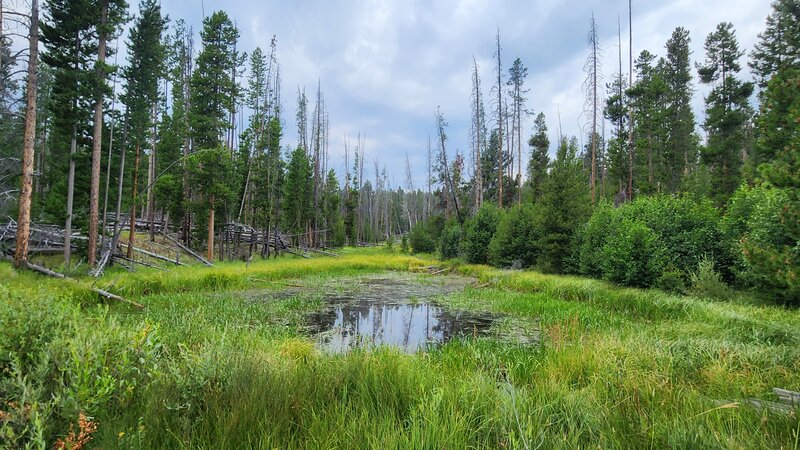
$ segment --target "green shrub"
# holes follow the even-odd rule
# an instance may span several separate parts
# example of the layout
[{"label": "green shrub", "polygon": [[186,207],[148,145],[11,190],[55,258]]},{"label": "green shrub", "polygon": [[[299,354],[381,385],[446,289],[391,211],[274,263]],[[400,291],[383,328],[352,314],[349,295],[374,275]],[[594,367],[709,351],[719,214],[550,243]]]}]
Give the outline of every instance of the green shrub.
[{"label": "green shrub", "polygon": [[659,289],[669,292],[678,293],[685,293],[686,291],[685,275],[682,271],[672,268],[668,268],[662,272],[656,281],[654,286]]},{"label": "green shrub", "polygon": [[511,209],[503,216],[489,245],[489,256],[492,264],[498,266],[511,266],[519,264],[525,267],[535,266],[539,254],[538,243],[541,235],[539,223],[539,208],[531,205],[523,206],[516,206]]},{"label": "green shrub", "polygon": [[416,253],[433,253],[436,249],[436,242],[429,231],[428,228],[424,222],[418,222],[411,230],[409,234],[409,241],[412,251]]},{"label": "green shrub", "polygon": [[391,253],[394,249],[395,239],[393,235],[389,235],[391,236],[388,236],[385,242],[385,248]]},{"label": "green shrub", "polygon": [[459,247],[462,233],[461,228],[457,223],[446,226],[442,233],[439,242],[439,251],[442,259],[451,259],[459,257]]},{"label": "green shrub", "polygon": [[[723,276],[730,276],[731,252],[722,232],[717,211],[709,201],[697,201],[687,197],[658,196],[654,197],[641,197],[616,209],[606,204],[599,206],[581,231],[578,264],[581,273],[594,277],[599,277],[630,286],[644,287],[657,286],[667,290],[679,290],[689,279],[689,275],[697,266],[702,255],[706,255],[713,260]],[[683,284],[675,278],[681,273]]]},{"label": "green shrub", "polygon": [[464,225],[461,246],[461,251],[468,263],[485,264],[489,262],[489,244],[495,233],[502,216],[502,210],[490,203],[484,203],[475,216],[467,220]]},{"label": "green shrub", "polygon": [[641,223],[628,219],[619,225],[618,232],[611,235],[602,247],[602,269],[604,278],[616,283],[630,286],[643,287],[652,286],[660,275],[665,265],[663,254],[663,248],[659,247],[658,236],[650,228]]},{"label": "green shrub", "polygon": [[409,243],[407,235],[403,234],[401,238],[400,245],[400,251],[403,253],[407,253],[409,250]]},{"label": "green shrub", "polygon": [[780,302],[792,304],[800,304],[800,238],[797,231],[798,218],[786,213],[792,210],[793,193],[787,189],[766,187],[742,188],[732,197],[724,223],[726,234],[736,256],[736,263],[739,270],[737,281],[741,284],[755,287],[761,292]]},{"label": "green shrub", "polygon": [[692,291],[696,294],[707,298],[718,299],[727,299],[731,294],[729,287],[724,282],[720,274],[715,269],[714,261],[709,258],[704,258],[698,263],[697,270],[691,274],[691,279]]}]

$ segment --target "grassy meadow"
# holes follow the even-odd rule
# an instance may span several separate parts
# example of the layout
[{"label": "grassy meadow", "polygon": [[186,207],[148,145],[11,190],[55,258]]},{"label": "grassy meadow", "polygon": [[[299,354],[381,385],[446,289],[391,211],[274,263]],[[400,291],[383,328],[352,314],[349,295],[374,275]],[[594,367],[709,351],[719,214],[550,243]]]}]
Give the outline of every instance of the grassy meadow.
[{"label": "grassy meadow", "polygon": [[[800,390],[800,311],[758,304],[741,295],[722,301],[619,287],[594,280],[468,265],[371,249],[348,250],[339,258],[298,259],[289,257],[251,263],[220,263],[216,268],[184,267],[162,272],[148,269],[130,273],[113,269],[96,284],[144,305],[143,311],[121,303],[100,302],[89,290],[0,264],[0,446],[8,448],[52,448],[59,438],[66,448],[332,448],[745,448],[800,449],[799,415],[752,407],[745,399],[773,400],[772,387]],[[405,354],[389,349],[330,355],[320,353],[303,333],[303,316],[321,305],[316,292],[268,301],[255,301],[240,292],[254,289],[279,290],[289,283],[315,287],[333,279],[390,270],[415,271],[434,264],[477,278],[472,287],[440,301],[456,308],[494,312],[540,324],[542,340],[537,345],[519,345],[482,337],[453,341],[428,353]]]}]

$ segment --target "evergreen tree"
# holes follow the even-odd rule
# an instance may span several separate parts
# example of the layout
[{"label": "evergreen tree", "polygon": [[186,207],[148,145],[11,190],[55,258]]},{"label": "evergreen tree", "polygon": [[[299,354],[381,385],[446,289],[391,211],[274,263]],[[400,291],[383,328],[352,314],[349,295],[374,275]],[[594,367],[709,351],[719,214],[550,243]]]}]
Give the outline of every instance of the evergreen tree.
[{"label": "evergreen tree", "polygon": [[[775,210],[779,212],[775,229],[767,228],[759,230],[763,239],[743,240],[744,256],[757,275],[758,283],[779,298],[796,305],[800,304],[800,129],[796,121],[800,114],[800,69],[783,69],[772,76],[763,95],[762,113],[758,120],[759,146],[777,145],[772,161],[759,167],[761,176],[771,188],[782,191],[783,195],[775,196],[782,201]],[[787,120],[794,120],[794,124],[787,124]]]},{"label": "evergreen tree", "polygon": [[110,89],[107,83],[107,77],[115,68],[108,67],[105,62],[107,58],[112,52],[108,46],[108,42],[118,31],[119,26],[126,20],[127,3],[123,0],[97,0],[96,5],[96,12],[99,12],[99,17],[95,19],[95,28],[98,39],[97,56],[94,73],[93,86],[94,108],[92,147],[91,160],[91,174],[90,187],[88,241],[88,264],[91,268],[95,266],[98,227],[99,221],[99,202],[101,157],[102,143],[102,132],[104,124],[104,116],[103,112],[104,100]]},{"label": "evergreen tree", "polygon": [[697,68],[702,82],[713,86],[706,99],[706,118],[703,125],[708,135],[707,145],[702,149],[701,160],[708,167],[712,177],[712,194],[719,205],[723,205],[740,184],[740,170],[746,151],[745,130],[752,114],[749,99],[753,91],[753,84],[735,78],[741,68],[738,61],[743,54],[739,49],[732,23],[720,23],[714,32],[710,33],[705,41],[706,59],[705,64]]},{"label": "evergreen tree", "polygon": [[148,146],[148,139],[153,131],[155,116],[154,106],[159,101],[158,83],[165,70],[165,51],[161,38],[166,26],[166,20],[161,14],[161,8],[155,0],[143,0],[140,6],[140,15],[136,18],[128,38],[128,64],[123,73],[126,83],[126,89],[122,97],[123,102],[127,107],[128,122],[130,138],[135,148],[132,201],[130,208],[128,258],[132,257],[135,233],[136,209],[138,202],[139,165],[141,158],[142,148]]},{"label": "evergreen tree", "polygon": [[626,93],[628,87],[625,79],[620,72],[607,87],[607,97],[604,112],[604,117],[614,124],[613,136],[607,141],[606,175],[608,189],[616,193],[624,192],[627,199],[627,182],[629,174],[628,145],[629,134],[628,111],[629,98]]},{"label": "evergreen tree", "polygon": [[634,191],[643,194],[651,194],[657,192],[659,185],[656,175],[656,167],[659,163],[663,150],[663,143],[666,139],[666,131],[665,126],[666,116],[665,107],[667,87],[663,75],[663,64],[653,65],[656,56],[645,50],[640,54],[635,63],[637,79],[629,91],[634,111],[634,118],[635,138]]},{"label": "evergreen tree", "polygon": [[228,150],[222,147],[211,149],[204,149],[192,154],[189,161],[189,168],[192,185],[199,196],[201,200],[194,205],[198,212],[208,211],[208,222],[204,228],[198,225],[198,231],[207,230],[207,258],[210,262],[213,258],[215,221],[216,210],[227,206],[230,201],[234,199],[235,193],[232,188],[236,183],[235,173],[233,169],[233,163]]},{"label": "evergreen tree", "polygon": [[772,10],[766,21],[766,30],[759,34],[759,41],[755,45],[751,55],[751,66],[758,82],[759,87],[763,90],[767,88],[767,84],[772,77],[783,69],[800,69],[800,0],[775,0],[772,4]]},{"label": "evergreen tree", "polygon": [[542,196],[540,201],[541,235],[538,246],[539,253],[537,265],[542,271],[554,273],[564,273],[571,270],[570,264],[574,234],[580,225],[585,222],[591,212],[589,187],[586,181],[588,175],[577,155],[578,147],[577,140],[573,137],[569,142],[562,137],[555,159],[551,164],[548,175],[542,187]]},{"label": "evergreen tree", "polygon": [[682,177],[688,176],[692,167],[696,164],[698,151],[697,138],[695,134],[695,118],[691,108],[691,101],[693,93],[689,43],[691,42],[688,30],[678,26],[673,32],[666,44],[667,54],[664,67],[664,79],[667,88],[666,95],[666,126],[668,131],[662,162],[663,166],[658,177],[665,184],[664,189],[668,192],[676,192],[680,187]]},{"label": "evergreen tree", "polygon": [[228,127],[227,116],[234,104],[237,87],[231,72],[238,59],[235,47],[240,33],[224,11],[218,11],[204,19],[201,33],[202,49],[196,60],[196,67],[191,79],[191,103],[190,120],[194,147],[200,149],[217,148],[222,142],[223,131]]},{"label": "evergreen tree", "polygon": [[[237,90],[234,67],[238,61],[236,46],[239,33],[225,12],[218,11],[203,20],[203,28],[200,34],[203,47],[196,60],[196,68],[190,81],[191,99],[189,118],[195,150],[209,150],[213,153],[221,152],[223,143],[222,139],[223,133],[228,127],[228,115],[233,107]],[[209,257],[213,254],[213,248],[215,209],[224,200],[217,195],[224,193],[215,187],[215,183],[209,181],[201,198],[208,208],[208,236],[207,245]],[[225,159],[218,155],[210,158],[221,166],[227,168],[227,164],[233,164],[229,157]],[[234,173],[227,173],[227,182],[232,184]],[[233,149],[227,148],[228,153]]]},{"label": "evergreen tree", "polygon": [[[498,175],[498,161],[502,160],[503,164],[502,169],[507,172],[512,159],[509,151],[504,150],[505,155],[501,158],[497,156],[500,150],[500,146],[498,130],[496,129],[491,132],[487,146],[481,156],[481,173],[483,177],[482,185],[484,190],[483,199],[494,203],[499,204],[499,196],[502,192],[504,199],[504,205],[512,204],[515,198],[514,181]],[[499,189],[498,182],[502,178],[504,185],[502,191]]]},{"label": "evergreen tree", "polygon": [[541,195],[541,191],[542,185],[547,175],[547,168],[549,164],[549,156],[548,156],[550,141],[547,132],[547,127],[544,113],[539,113],[536,118],[534,124],[534,132],[529,139],[528,144],[530,148],[531,154],[528,166],[528,184],[534,201],[538,200]]},{"label": "evergreen tree", "polygon": [[326,235],[327,245],[332,246],[342,246],[344,239],[344,235],[343,224],[340,209],[340,192],[338,179],[333,169],[330,169],[327,174],[322,201],[324,226],[327,230]]},{"label": "evergreen tree", "polygon": [[288,164],[283,197],[283,219],[284,229],[296,235],[296,242],[299,242],[299,235],[308,231],[312,214],[312,175],[310,162],[303,148],[299,146],[291,153]]},{"label": "evergreen tree", "polygon": [[[44,5],[44,20],[41,24],[41,40],[45,48],[41,60],[52,69],[54,79],[49,111],[52,118],[53,131],[50,137],[52,147],[59,150],[52,154],[49,183],[51,187],[45,207],[46,214],[52,219],[65,222],[64,243],[65,263],[69,266],[73,218],[81,219],[76,224],[86,223],[85,206],[89,204],[89,158],[84,149],[90,142],[88,138],[91,119],[94,68],[91,64],[91,57],[97,53],[97,42],[95,34],[96,10],[94,2],[87,0],[49,0]],[[78,214],[74,214],[74,204],[79,205]],[[62,176],[66,171],[68,175],[66,179]]]}]

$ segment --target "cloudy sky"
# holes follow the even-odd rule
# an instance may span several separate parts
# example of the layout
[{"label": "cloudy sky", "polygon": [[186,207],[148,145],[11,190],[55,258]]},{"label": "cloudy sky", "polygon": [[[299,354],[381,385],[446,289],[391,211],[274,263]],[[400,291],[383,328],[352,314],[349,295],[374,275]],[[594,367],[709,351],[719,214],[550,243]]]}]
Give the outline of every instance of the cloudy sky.
[{"label": "cloudy sky", "polygon": [[[619,17],[623,31],[622,54],[627,55],[627,1],[623,0],[529,0],[521,1],[475,0],[448,1],[430,0],[314,0],[291,2],[272,0],[163,0],[162,6],[172,19],[182,18],[199,30],[203,15],[223,8],[241,28],[240,49],[267,48],[273,34],[278,38],[278,54],[282,72],[286,144],[297,143],[294,117],[296,88],[305,86],[310,94],[320,79],[331,117],[331,163],[340,175],[344,168],[344,136],[366,135],[367,160],[377,159],[387,168],[394,185],[404,184],[405,151],[409,154],[415,182],[419,186],[424,178],[427,136],[434,133],[434,110],[439,105],[449,124],[449,152],[468,151],[470,73],[473,56],[479,61],[486,96],[491,83],[495,32],[501,30],[504,71],[517,56],[528,68],[528,109],[546,114],[552,142],[557,132],[559,110],[564,134],[578,135],[582,124],[584,64],[588,52],[586,36],[591,15],[596,17],[604,56],[602,69],[608,81],[617,69],[617,29]],[[674,28],[681,25],[690,31],[694,61],[703,61],[703,40],[721,20],[733,22],[742,48],[749,52],[763,27],[769,8],[768,0],[633,1],[633,55],[644,49],[663,56],[665,43]],[[695,114],[701,117],[703,89],[696,84]],[[532,120],[528,120],[523,132],[529,136]]]}]

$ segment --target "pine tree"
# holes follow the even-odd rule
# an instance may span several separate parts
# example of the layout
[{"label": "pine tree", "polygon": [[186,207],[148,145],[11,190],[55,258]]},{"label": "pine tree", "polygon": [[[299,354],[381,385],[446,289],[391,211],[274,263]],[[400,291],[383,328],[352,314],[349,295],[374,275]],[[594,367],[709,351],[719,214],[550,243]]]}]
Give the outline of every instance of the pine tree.
[{"label": "pine tree", "polygon": [[341,199],[340,194],[339,183],[334,170],[330,169],[327,175],[322,200],[324,227],[328,230],[326,234],[327,238],[327,245],[332,246],[339,246],[343,245],[344,237],[343,225],[340,208]]},{"label": "pine tree", "polygon": [[236,184],[236,178],[230,153],[224,146],[211,149],[203,149],[192,154],[189,159],[190,178],[194,188],[203,201],[194,205],[199,209],[208,208],[208,221],[206,225],[207,235],[207,254],[206,259],[213,260],[214,246],[215,214],[216,210],[226,206],[235,196],[235,192],[230,188]]},{"label": "pine tree", "polygon": [[666,143],[662,160],[663,165],[658,176],[659,180],[665,184],[664,188],[669,192],[675,192],[679,189],[682,178],[688,176],[692,168],[696,164],[698,151],[697,138],[695,134],[695,118],[691,108],[691,101],[693,93],[689,45],[691,41],[688,30],[678,26],[673,32],[671,37],[666,43],[667,55],[665,62],[663,76],[667,86],[666,97],[666,126],[668,131]]},{"label": "pine tree", "polygon": [[[196,68],[192,75],[190,84],[191,92],[191,101],[189,117],[191,126],[194,149],[217,151],[223,146],[222,136],[229,126],[228,115],[234,106],[237,88],[234,68],[239,60],[236,48],[239,33],[225,12],[217,11],[203,21],[201,37],[203,47],[196,60]],[[218,194],[224,193],[212,183],[206,189],[203,199],[208,209],[208,229],[207,252],[209,256],[213,255],[215,215],[216,207],[223,204]],[[233,174],[228,174],[227,182],[231,183]],[[223,161],[218,155],[213,161]],[[229,155],[233,149],[227,148]]]},{"label": "pine tree", "polygon": [[544,113],[539,113],[536,118],[534,124],[534,132],[531,136],[528,142],[531,151],[531,155],[528,164],[528,183],[534,202],[540,198],[542,186],[547,174],[547,170],[549,163],[549,154],[548,156],[550,141],[547,132],[547,127]]},{"label": "pine tree", "polygon": [[135,20],[128,37],[128,64],[123,73],[126,83],[126,89],[121,99],[127,107],[129,134],[135,148],[132,199],[129,221],[130,230],[128,248],[128,258],[132,257],[135,238],[136,208],[138,201],[139,167],[141,159],[142,147],[146,146],[154,125],[153,107],[158,101],[158,83],[165,71],[165,52],[161,37],[166,27],[166,20],[161,14],[161,8],[155,0],[143,0],[140,6],[140,14]]},{"label": "pine tree", "polygon": [[299,146],[291,154],[288,162],[283,197],[283,212],[282,216],[284,229],[295,235],[295,244],[300,242],[299,236],[307,232],[312,214],[312,171],[310,163],[305,150]]},{"label": "pine tree", "polygon": [[106,58],[111,52],[107,44],[109,39],[117,33],[120,26],[126,18],[127,3],[123,0],[98,0],[99,17],[95,25],[98,43],[93,83],[94,110],[91,165],[90,197],[89,202],[88,257],[88,266],[95,267],[97,238],[99,218],[99,203],[101,156],[102,144],[102,132],[104,124],[103,115],[104,98],[110,89],[107,83],[108,74],[116,69],[108,67],[105,62]]},{"label": "pine tree", "polygon": [[706,99],[706,118],[703,126],[708,135],[708,141],[701,153],[701,160],[708,167],[712,177],[712,193],[719,205],[724,204],[740,183],[740,170],[746,153],[745,130],[752,114],[749,99],[753,91],[753,84],[739,80],[736,76],[741,69],[738,59],[744,54],[739,49],[732,23],[720,23],[714,32],[710,33],[705,41],[706,59],[704,65],[697,67],[701,82],[713,86]]},{"label": "pine tree", "polygon": [[[74,215],[76,184],[80,186],[77,205],[88,204],[88,180],[85,174],[89,172],[88,161],[84,153],[79,154],[79,148],[88,142],[88,123],[91,123],[91,106],[93,70],[90,66],[91,56],[97,54],[97,44],[94,32],[96,14],[94,2],[87,0],[49,0],[44,5],[44,20],[41,24],[41,40],[45,48],[41,60],[52,69],[54,79],[49,111],[53,119],[51,144],[60,150],[52,155],[51,164],[56,167],[49,174],[54,177],[48,182],[52,186],[46,205],[47,214],[57,220],[63,220],[65,224],[64,241],[64,252],[65,264],[69,265],[71,256],[73,217],[86,217],[82,214]],[[65,181],[62,176],[65,170],[68,174]],[[79,163],[80,170],[75,169]],[[63,208],[66,202],[65,215]],[[76,182],[76,173],[79,178]]]},{"label": "pine tree", "polygon": [[587,219],[591,212],[589,187],[586,182],[586,172],[577,154],[578,148],[577,140],[573,137],[568,143],[565,137],[561,139],[555,160],[551,163],[548,175],[542,186],[542,195],[539,204],[541,208],[542,237],[538,245],[540,254],[537,266],[545,272],[562,273],[568,272],[574,234],[580,225]]},{"label": "pine tree", "polygon": [[664,80],[662,67],[663,63],[654,66],[655,55],[645,50],[641,52],[635,63],[637,75],[637,80],[628,92],[635,112],[634,117],[635,138],[634,145],[634,191],[643,194],[657,193],[660,184],[656,178],[656,168],[663,152],[663,143],[666,139],[666,110],[665,106],[667,86]]},{"label": "pine tree", "polygon": [[765,90],[770,79],[782,69],[800,69],[800,0],[775,0],[772,4],[772,12],[767,16],[766,30],[759,34],[759,41],[752,50],[750,66],[755,74],[760,90]]},{"label": "pine tree", "polygon": [[223,144],[222,137],[228,125],[227,114],[232,109],[237,88],[230,71],[238,59],[235,48],[240,33],[224,11],[217,11],[203,21],[203,28],[201,32],[202,49],[196,60],[196,68],[192,75],[191,84],[191,103],[190,120],[195,150],[216,148]]}]

